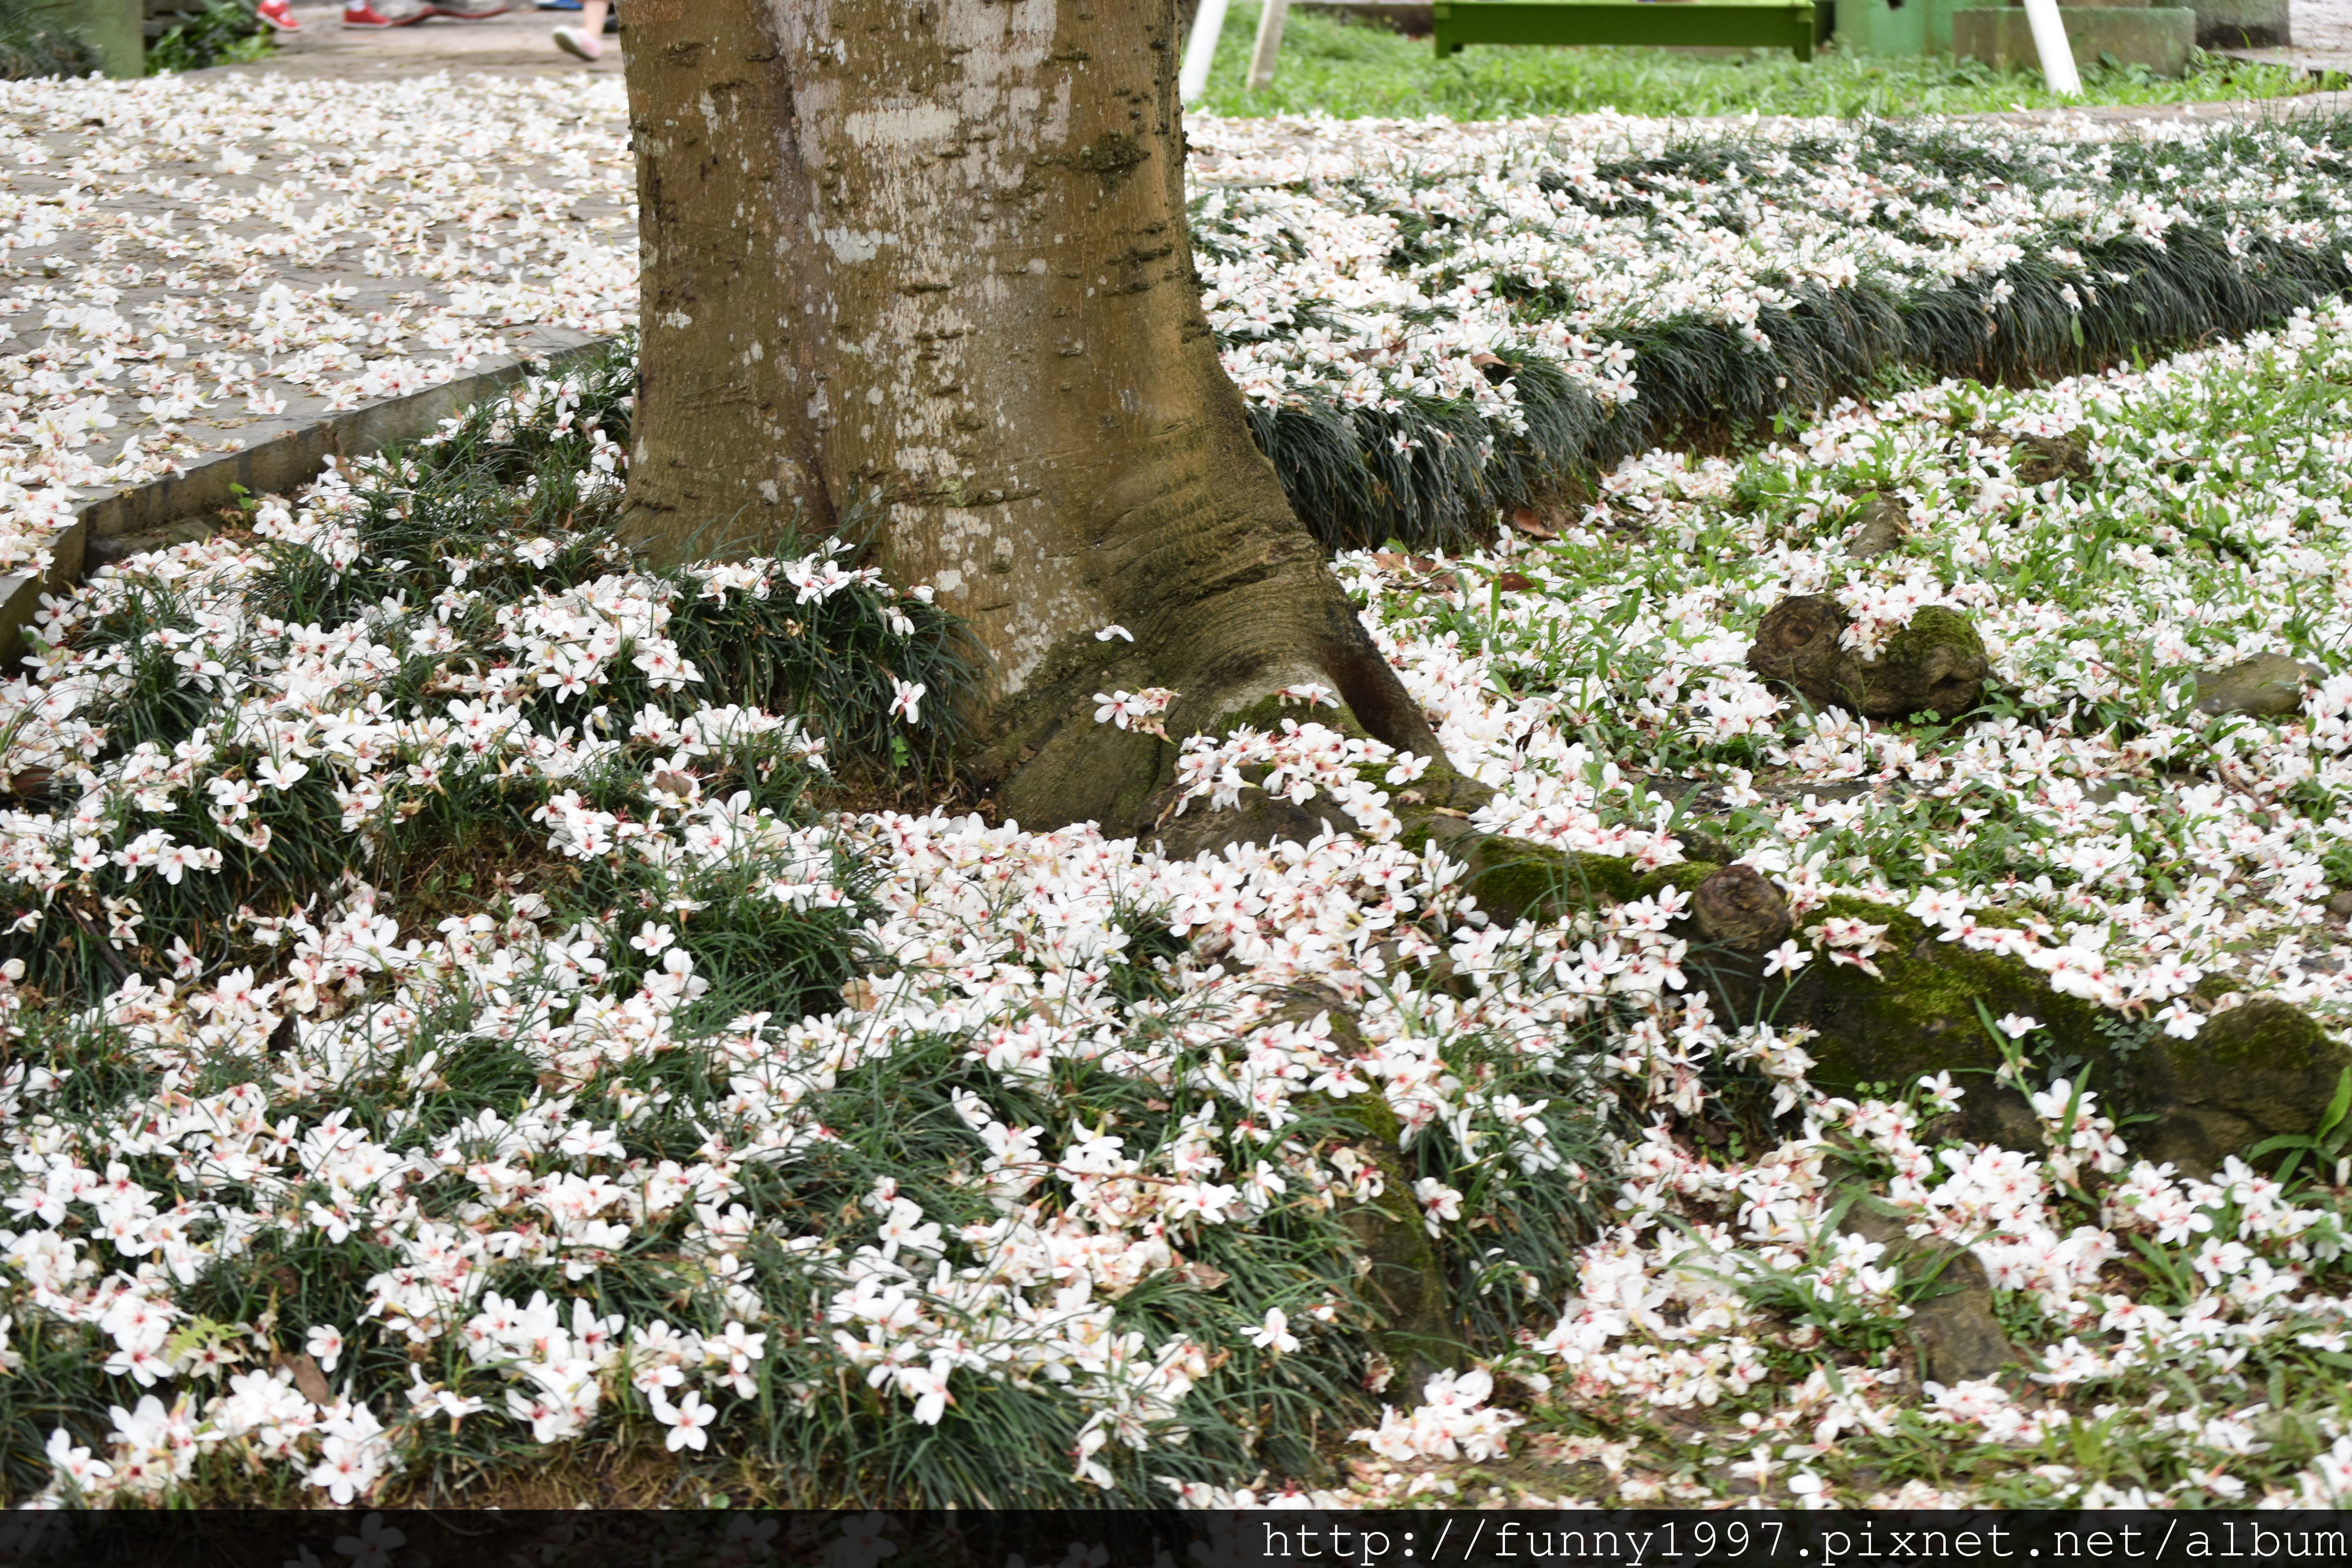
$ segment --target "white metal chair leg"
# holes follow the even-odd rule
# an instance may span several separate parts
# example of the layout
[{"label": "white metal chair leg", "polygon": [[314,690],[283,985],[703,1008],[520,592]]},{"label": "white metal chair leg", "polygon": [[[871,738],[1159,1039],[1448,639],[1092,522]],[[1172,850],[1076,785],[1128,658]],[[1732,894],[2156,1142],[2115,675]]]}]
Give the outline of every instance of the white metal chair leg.
[{"label": "white metal chair leg", "polygon": [[2056,0],[2023,0],[2029,25],[2046,81],[2052,91],[2062,96],[2080,97],[2082,86]]},{"label": "white metal chair leg", "polygon": [[1272,84],[1290,0],[1263,0],[1248,79],[1249,90],[1263,91]]},{"label": "white metal chair leg", "polygon": [[1219,39],[1229,7],[1229,0],[1202,0],[1180,72],[1180,97],[1184,103],[1195,102],[1205,89]]}]

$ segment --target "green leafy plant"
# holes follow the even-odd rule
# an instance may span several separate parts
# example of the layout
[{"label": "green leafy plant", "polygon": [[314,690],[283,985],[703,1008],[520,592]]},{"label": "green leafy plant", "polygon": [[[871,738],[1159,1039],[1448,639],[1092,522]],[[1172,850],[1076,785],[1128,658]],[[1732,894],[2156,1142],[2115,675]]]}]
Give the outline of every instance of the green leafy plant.
[{"label": "green leafy plant", "polygon": [[2305,1154],[2311,1156],[2315,1168],[2333,1162],[2341,1183],[2347,1145],[2352,1143],[2352,1122],[2347,1122],[2347,1113],[2352,1113],[2352,1068],[2341,1072],[2336,1088],[2315,1131],[2310,1134],[2281,1134],[2263,1141],[2248,1151],[2252,1159],[2283,1152],[2287,1155],[2279,1167],[2278,1179],[2283,1184],[2290,1181]]},{"label": "green leafy plant", "polygon": [[272,47],[268,29],[261,23],[250,0],[210,0],[203,12],[164,33],[146,51],[149,74],[198,70],[218,65],[244,63],[266,57]]}]

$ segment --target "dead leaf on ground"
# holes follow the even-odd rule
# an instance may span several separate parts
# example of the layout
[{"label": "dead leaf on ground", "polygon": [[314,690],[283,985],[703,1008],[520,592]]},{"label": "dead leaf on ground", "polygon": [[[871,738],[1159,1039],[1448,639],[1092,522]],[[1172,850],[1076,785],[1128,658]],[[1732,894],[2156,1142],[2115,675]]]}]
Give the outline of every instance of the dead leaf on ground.
[{"label": "dead leaf on ground", "polygon": [[1214,1290],[1227,1282],[1230,1278],[1228,1273],[1199,1260],[1191,1260],[1174,1271],[1177,1278],[1183,1282],[1202,1290]]},{"label": "dead leaf on ground", "polygon": [[1512,510],[1509,515],[1511,525],[1522,534],[1540,540],[1558,539],[1557,530],[1551,526],[1533,509],[1522,507]]},{"label": "dead leaf on ground", "polygon": [[297,1390],[313,1405],[321,1408],[331,1408],[336,1402],[336,1397],[327,1378],[315,1358],[306,1352],[288,1356],[281,1352],[273,1358],[275,1365],[291,1370]]}]

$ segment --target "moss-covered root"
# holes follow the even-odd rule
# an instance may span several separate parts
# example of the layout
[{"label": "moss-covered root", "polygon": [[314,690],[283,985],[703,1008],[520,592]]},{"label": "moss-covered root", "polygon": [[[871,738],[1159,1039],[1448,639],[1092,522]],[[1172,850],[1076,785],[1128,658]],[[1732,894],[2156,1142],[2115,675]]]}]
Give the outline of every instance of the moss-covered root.
[{"label": "moss-covered root", "polygon": [[2154,1117],[2131,1136],[2137,1152],[2200,1173],[2268,1136],[2312,1132],[2342,1072],[2352,1066],[2352,1052],[2296,1007],[2263,999],[2210,1016],[2196,1037],[2118,1046],[2116,1016],[2088,1001],[2058,994],[2022,959],[1969,950],[1896,908],[1840,897],[1804,923],[1843,916],[1885,928],[1876,979],[1852,964],[1815,962],[1785,989],[1772,989],[1754,958],[1775,925],[1751,889],[1727,885],[1736,870],[1694,861],[1638,876],[1624,859],[1572,854],[1521,840],[1480,837],[1441,816],[1412,830],[1468,861],[1467,887],[1496,919],[1549,918],[1648,895],[1668,885],[1699,895],[1681,929],[1696,943],[1691,969],[1703,976],[1722,1016],[1811,1026],[1811,1082],[1834,1093],[1882,1084],[1898,1091],[1921,1078],[1952,1071],[1966,1091],[1959,1123],[1963,1136],[2032,1151],[2041,1145],[2040,1125],[2021,1094],[1996,1081],[2003,1058],[1980,1022],[1979,1002],[1996,1016],[2022,1013],[2045,1026],[2036,1051],[2049,1061],[2074,1060],[2073,1074],[2117,1111]]},{"label": "moss-covered root", "polygon": [[[1402,1148],[1402,1123],[1380,1094],[1367,1094],[1335,1100],[1318,1098],[1316,1105],[1345,1128],[1357,1152],[1380,1171],[1381,1191],[1374,1200],[1345,1214],[1341,1221],[1358,1248],[1359,1291],[1375,1323],[1370,1338],[1391,1371],[1390,1386],[1417,1392],[1433,1371],[1461,1366],[1465,1341],[1443,1262],[1426,1230],[1413,1188],[1412,1169]],[[1310,990],[1275,1015],[1276,1019],[1305,1023],[1327,1015],[1333,1036],[1360,1053],[1365,1047],[1354,1018],[1337,994]]]},{"label": "moss-covered root", "polygon": [[1822,912],[1882,925],[1891,950],[1874,959],[1885,978],[1874,979],[1853,967],[1817,963],[1789,992],[1779,1016],[1815,1027],[1813,1082],[1838,1089],[1871,1083],[1901,1085],[1942,1070],[1964,1076],[1963,1128],[1969,1136],[2029,1149],[2039,1144],[2039,1127],[2021,1095],[1995,1085],[2001,1054],[1982,1026],[1978,1003],[1997,1016],[2017,1012],[2040,1020],[2047,1032],[2036,1054],[2048,1060],[2075,1059],[2072,1076],[2115,1110],[2155,1117],[2131,1136],[2137,1152],[2202,1173],[2266,1136],[2312,1131],[2342,1071],[2352,1065],[2352,1053],[2304,1012],[2277,1000],[2258,1000],[2210,1016],[2191,1040],[2161,1036],[2137,1046],[2118,1046],[2114,1015],[2085,1000],[2056,994],[2021,959],[1966,950],[1900,910],[1842,898]]},{"label": "moss-covered root", "polygon": [[[1889,950],[1875,956],[1879,979],[1849,963],[1813,963],[1792,985],[1776,989],[1761,973],[1760,955],[1789,931],[1785,909],[1754,873],[1700,860],[1638,874],[1629,861],[1478,833],[1468,820],[1494,792],[1441,762],[1394,802],[1411,848],[1433,843],[1466,864],[1465,889],[1494,919],[1547,918],[1626,902],[1672,886],[1695,896],[1682,930],[1696,943],[1693,963],[1723,1017],[1805,1025],[1814,1029],[1812,1082],[1836,1093],[1880,1084],[1896,1089],[1942,1071],[1962,1076],[1964,1135],[2024,1149],[2039,1147],[2040,1126],[2021,1095],[1995,1079],[2002,1061],[1978,1013],[2031,1015],[2047,1028],[2050,1058],[2076,1060],[2075,1071],[2114,1108],[2156,1118],[2136,1139],[2145,1153],[2200,1172],[2269,1135],[2310,1132],[2352,1053],[2297,1008],[2260,1001],[2212,1016],[2197,1037],[2118,1048],[2111,1015],[2087,1001],[2057,994],[2021,959],[1965,949],[1899,910],[1853,898],[1833,899],[1819,918],[1849,917],[1883,928]],[[1319,800],[1299,807],[1253,793],[1242,808],[1163,818],[1157,832],[1163,848],[1183,856],[1240,841],[1266,842],[1349,827]],[[1276,707],[1230,715],[1223,728],[1279,722]],[[1173,804],[1165,776],[1154,805]],[[1345,712],[1321,720],[1348,728]]]}]

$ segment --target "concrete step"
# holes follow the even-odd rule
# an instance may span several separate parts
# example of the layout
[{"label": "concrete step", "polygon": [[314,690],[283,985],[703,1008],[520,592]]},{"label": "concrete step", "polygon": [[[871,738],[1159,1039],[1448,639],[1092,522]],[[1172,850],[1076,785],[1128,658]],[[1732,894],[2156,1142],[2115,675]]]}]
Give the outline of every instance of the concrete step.
[{"label": "concrete step", "polygon": [[[2066,7],[2063,20],[2075,60],[2090,62],[2105,54],[2123,65],[2140,65],[2159,75],[2183,76],[2197,37],[2198,12],[2186,7],[2108,5]],[[1958,58],[1980,61],[2000,69],[2032,69],[2040,64],[2026,13],[2021,7],[1962,9],[1952,13],[1954,51]]]},{"label": "concrete step", "polygon": [[[290,492],[318,477],[328,458],[365,457],[433,434],[442,422],[521,378],[527,363],[508,358],[470,374],[406,395],[311,419],[249,448],[223,454],[166,476],[83,503],[71,527],[54,540],[48,572],[0,576],[0,669],[14,669],[42,595],[65,594],[89,573],[142,552],[207,536],[235,516],[240,497]],[[610,342],[571,334],[575,344],[541,361],[558,370],[602,353]]]}]

